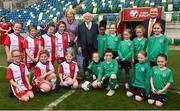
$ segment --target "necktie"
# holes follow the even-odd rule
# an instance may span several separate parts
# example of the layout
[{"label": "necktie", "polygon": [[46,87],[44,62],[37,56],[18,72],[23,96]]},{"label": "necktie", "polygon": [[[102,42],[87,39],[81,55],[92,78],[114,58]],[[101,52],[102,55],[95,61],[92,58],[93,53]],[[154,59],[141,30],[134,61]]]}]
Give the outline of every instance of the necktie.
[{"label": "necktie", "polygon": [[150,28],[149,26],[148,34],[148,38],[151,36],[153,24],[154,24],[154,19],[151,19]]}]

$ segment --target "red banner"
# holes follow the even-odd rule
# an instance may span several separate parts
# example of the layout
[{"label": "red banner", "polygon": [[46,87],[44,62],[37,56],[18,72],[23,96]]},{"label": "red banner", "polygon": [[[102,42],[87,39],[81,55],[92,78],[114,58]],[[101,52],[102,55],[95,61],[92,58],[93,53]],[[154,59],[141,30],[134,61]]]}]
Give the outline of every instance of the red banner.
[{"label": "red banner", "polygon": [[[149,14],[150,8],[149,7],[147,8],[124,8],[122,12],[122,18],[121,16],[122,20],[123,21],[143,21],[149,18]],[[158,11],[159,15],[158,18],[161,18],[162,12],[162,7],[158,7]]]}]

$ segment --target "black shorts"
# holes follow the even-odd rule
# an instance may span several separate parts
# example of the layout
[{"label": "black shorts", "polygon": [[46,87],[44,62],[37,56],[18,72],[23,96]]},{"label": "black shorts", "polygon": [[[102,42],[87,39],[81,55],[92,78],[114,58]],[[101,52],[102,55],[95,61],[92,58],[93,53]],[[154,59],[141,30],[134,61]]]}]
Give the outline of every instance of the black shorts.
[{"label": "black shorts", "polygon": [[121,61],[117,62],[119,63],[121,69],[123,69],[127,70],[131,69],[131,62],[127,61]]},{"label": "black shorts", "polygon": [[105,78],[103,82],[103,85],[107,86],[109,82],[110,78],[110,77],[106,78]]},{"label": "black shorts", "polygon": [[[92,74],[90,75],[91,81],[88,82],[93,82],[94,80],[93,79],[93,75]],[[97,76],[94,74],[96,78],[97,80]]]},{"label": "black shorts", "polygon": [[136,64],[140,62],[139,61],[134,59],[134,68]]},{"label": "black shorts", "polygon": [[156,66],[157,64],[157,62],[152,61],[148,61],[150,62],[150,67]]},{"label": "black shorts", "polygon": [[139,96],[143,98],[146,97],[146,92],[144,88],[134,87],[136,86],[130,86],[129,90],[128,91],[132,93],[136,96]]},{"label": "black shorts", "polygon": [[152,92],[148,95],[148,99],[152,99],[156,101],[159,101],[163,103],[166,101],[166,95],[165,94],[161,94],[157,95],[159,94],[155,94]]},{"label": "black shorts", "polygon": [[100,62],[103,62],[104,60],[104,58],[100,58]]},{"label": "black shorts", "polygon": [[113,58],[114,60],[117,56],[118,58],[118,52],[117,51],[113,51]]}]

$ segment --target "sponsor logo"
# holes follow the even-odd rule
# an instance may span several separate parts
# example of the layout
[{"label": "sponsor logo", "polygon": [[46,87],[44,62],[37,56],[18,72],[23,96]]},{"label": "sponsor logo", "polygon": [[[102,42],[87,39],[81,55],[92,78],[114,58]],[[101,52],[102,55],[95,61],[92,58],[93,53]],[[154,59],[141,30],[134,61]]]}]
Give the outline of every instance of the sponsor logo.
[{"label": "sponsor logo", "polygon": [[139,13],[138,12],[137,10],[131,10],[130,12],[130,16],[134,18],[137,18]]}]

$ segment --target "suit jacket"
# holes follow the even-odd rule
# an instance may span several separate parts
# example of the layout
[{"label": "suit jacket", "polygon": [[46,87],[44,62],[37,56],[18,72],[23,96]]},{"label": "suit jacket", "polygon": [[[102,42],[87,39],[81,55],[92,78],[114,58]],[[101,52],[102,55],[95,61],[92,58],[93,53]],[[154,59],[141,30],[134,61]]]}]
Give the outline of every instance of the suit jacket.
[{"label": "suit jacket", "polygon": [[[143,20],[142,24],[145,28],[145,32],[146,30],[145,35],[147,38],[148,32],[149,23],[150,19],[148,19],[144,21]],[[166,26],[165,20],[161,19],[156,19],[156,22],[154,23],[160,22],[162,25],[162,30],[163,28],[162,34],[166,33],[165,32],[165,24]],[[152,30],[151,36],[152,35],[154,34]]]},{"label": "suit jacket", "polygon": [[[77,44],[78,42],[78,47],[81,47],[82,49],[91,48],[97,49],[97,41],[98,29],[98,25],[92,22],[92,25],[90,30],[88,30],[88,29],[85,24],[85,23],[80,24],[78,27],[78,37]],[[92,47],[87,47],[89,46],[94,46]]]}]

